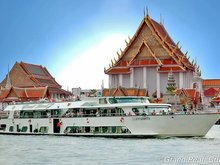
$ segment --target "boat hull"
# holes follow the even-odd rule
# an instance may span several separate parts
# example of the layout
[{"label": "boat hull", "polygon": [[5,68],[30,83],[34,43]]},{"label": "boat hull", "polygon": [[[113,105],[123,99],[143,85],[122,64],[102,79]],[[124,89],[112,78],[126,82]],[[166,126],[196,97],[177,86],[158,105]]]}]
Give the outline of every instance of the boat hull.
[{"label": "boat hull", "polygon": [[[215,123],[219,118],[219,114],[212,114],[207,114],[181,115],[167,115],[145,116],[116,116],[94,117],[87,117],[65,118],[44,118],[38,119],[34,118],[24,119],[1,119],[0,124],[6,126],[4,129],[0,130],[0,134],[27,135],[41,135],[74,136],[86,136],[91,137],[95,136],[102,137],[111,137],[115,138],[120,137],[130,137],[128,138],[136,137],[140,138],[149,137],[165,137],[169,136],[178,137],[182,137],[205,136],[210,129]],[[81,132],[69,132],[67,127],[76,127],[81,129]],[[59,132],[55,131],[56,125],[55,121],[62,121]],[[47,130],[42,132],[36,131],[34,130],[38,130],[42,127],[47,128]],[[22,132],[21,129],[24,127],[28,128]],[[126,132],[121,131],[121,129],[126,128]]]}]

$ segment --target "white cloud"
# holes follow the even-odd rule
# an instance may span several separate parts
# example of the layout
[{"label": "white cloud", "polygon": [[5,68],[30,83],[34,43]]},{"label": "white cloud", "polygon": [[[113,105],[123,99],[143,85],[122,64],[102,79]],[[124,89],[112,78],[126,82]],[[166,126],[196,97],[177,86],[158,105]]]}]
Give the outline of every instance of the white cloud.
[{"label": "white cloud", "polygon": [[124,38],[125,40],[126,36],[122,34],[111,34],[102,39],[99,43],[95,44],[93,44],[94,46],[85,50],[85,51],[77,55],[78,56],[73,59],[69,59],[72,60],[68,62],[67,66],[64,66],[62,70],[57,74],[56,78],[57,82],[58,82],[62,85],[63,89],[69,88],[70,89],[74,87],[80,87],[83,89],[91,89],[95,88],[96,89],[101,88],[102,80],[104,80],[104,87],[107,88],[108,86],[108,76],[104,74],[104,67],[108,67],[109,64],[114,57],[117,58],[117,53],[116,53],[120,48],[124,49],[125,45]]}]

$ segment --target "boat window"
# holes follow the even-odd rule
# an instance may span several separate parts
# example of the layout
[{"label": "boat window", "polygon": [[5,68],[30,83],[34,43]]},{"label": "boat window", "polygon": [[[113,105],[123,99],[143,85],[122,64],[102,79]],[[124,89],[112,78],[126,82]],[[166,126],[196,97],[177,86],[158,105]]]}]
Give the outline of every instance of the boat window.
[{"label": "boat window", "polygon": [[131,133],[130,130],[126,127],[121,127],[121,133]]},{"label": "boat window", "polygon": [[148,106],[149,107],[145,107],[145,111],[149,112],[147,113],[152,113],[154,111],[159,114],[161,113],[162,115],[162,112],[166,112],[167,114],[168,110],[168,107],[166,106],[163,107],[161,106],[162,107],[156,106],[153,107],[152,105],[152,107]]},{"label": "boat window", "polygon": [[48,127],[44,126],[42,127],[40,127],[39,132],[42,133],[48,133]]},{"label": "boat window", "polygon": [[14,132],[14,126],[10,126],[9,128],[9,132]]},{"label": "boat window", "polygon": [[1,124],[0,126],[0,130],[1,130],[5,131],[6,127],[6,124]]},{"label": "boat window", "polygon": [[56,110],[51,110],[51,116],[54,117],[60,117],[60,113],[61,115],[60,111],[62,110],[58,109],[54,109]]},{"label": "boat window", "polygon": [[33,118],[33,111],[21,111],[20,114],[20,118]]},{"label": "boat window", "polygon": [[112,133],[116,133],[117,129],[116,128],[118,127],[111,127],[111,131]]},{"label": "boat window", "polygon": [[28,127],[27,126],[23,126],[21,130],[21,132],[27,132]]},{"label": "boat window", "polygon": [[102,133],[107,133],[108,131],[108,127],[102,127]]},{"label": "boat window", "polygon": [[109,98],[109,103],[112,104],[118,103],[116,98],[115,97],[113,98]]},{"label": "boat window", "polygon": [[112,97],[114,98],[109,98],[109,102],[110,104],[119,103],[135,103],[133,102],[140,103],[149,103],[148,99],[143,97],[136,97],[138,98],[134,97],[136,98],[130,97],[122,97],[116,98],[118,97]]},{"label": "boat window", "polygon": [[85,127],[85,133],[90,133],[90,127]]},{"label": "boat window", "polygon": [[132,110],[135,114],[136,115],[140,115],[140,113],[138,109],[139,108],[132,108]]},{"label": "boat window", "polygon": [[99,104],[107,104],[107,102],[106,98],[100,98],[99,100]]}]

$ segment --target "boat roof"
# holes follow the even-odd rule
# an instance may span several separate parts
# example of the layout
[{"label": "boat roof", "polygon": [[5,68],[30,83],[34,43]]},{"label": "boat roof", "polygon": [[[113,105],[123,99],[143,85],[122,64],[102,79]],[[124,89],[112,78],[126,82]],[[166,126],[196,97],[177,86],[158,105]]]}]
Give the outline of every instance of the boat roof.
[{"label": "boat roof", "polygon": [[4,111],[11,111],[32,110],[45,110],[60,109],[79,108],[88,108],[86,109],[93,108],[106,108],[123,107],[147,107],[145,106],[154,107],[156,106],[159,107],[169,106],[169,104],[160,104],[154,103],[156,104],[150,103],[142,103],[138,102],[132,103],[124,103],[106,104],[98,104],[97,102],[93,101],[75,101],[73,102],[47,102],[39,103],[41,102],[36,103],[28,102],[30,103],[25,103],[10,105],[7,106]]}]

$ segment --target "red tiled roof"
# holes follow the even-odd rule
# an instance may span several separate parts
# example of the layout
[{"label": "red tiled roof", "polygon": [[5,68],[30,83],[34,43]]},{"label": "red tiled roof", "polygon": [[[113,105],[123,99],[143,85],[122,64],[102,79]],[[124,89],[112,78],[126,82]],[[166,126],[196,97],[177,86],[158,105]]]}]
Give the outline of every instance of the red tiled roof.
[{"label": "red tiled roof", "polygon": [[127,88],[117,87],[119,88],[105,89],[103,91],[103,96],[111,96],[109,95],[114,96],[145,96],[146,92],[146,90],[145,89],[133,88]]},{"label": "red tiled roof", "polygon": [[149,65],[147,66],[152,65],[158,65],[157,61],[155,59],[151,59],[147,60],[148,59],[144,60],[135,60],[129,65],[134,66],[135,65],[139,66],[144,65]]},{"label": "red tiled roof", "polygon": [[210,88],[204,91],[204,96],[208,97],[212,97],[217,96],[215,95],[219,92],[213,88]]},{"label": "red tiled roof", "polygon": [[168,72],[172,70],[173,72],[178,71],[183,71],[185,70],[178,66],[168,66],[170,67],[166,66],[161,66],[163,67],[160,67],[159,71],[163,71]]},{"label": "red tiled roof", "polygon": [[178,94],[176,95],[180,95],[182,92],[189,98],[194,102],[197,102],[199,98],[199,92],[196,91],[196,89],[177,89],[176,93]]},{"label": "red tiled roof", "polygon": [[0,95],[0,99],[2,99],[8,96],[9,92],[9,90],[1,90]]},{"label": "red tiled roof", "polygon": [[202,85],[205,86],[220,86],[220,79],[205,79],[202,81]]},{"label": "red tiled roof", "polygon": [[47,94],[48,88],[46,87],[36,87],[22,88],[16,87],[12,87],[9,89],[5,89],[1,90],[0,99],[1,100],[7,100],[9,98],[10,100],[10,95],[15,95],[13,96],[19,99],[30,99],[37,98],[37,99],[41,98],[48,97]]},{"label": "red tiled roof", "polygon": [[220,97],[216,97],[214,98],[213,98],[211,102],[218,102],[219,104],[220,100]]},{"label": "red tiled roof", "polygon": [[[19,64],[24,70],[33,80],[34,81],[41,86],[45,86],[47,84],[49,86],[55,86],[59,88],[61,88],[61,84],[60,86],[49,73],[46,68],[40,65],[30,64],[22,62],[19,63]],[[47,83],[48,82],[50,83]]]}]

